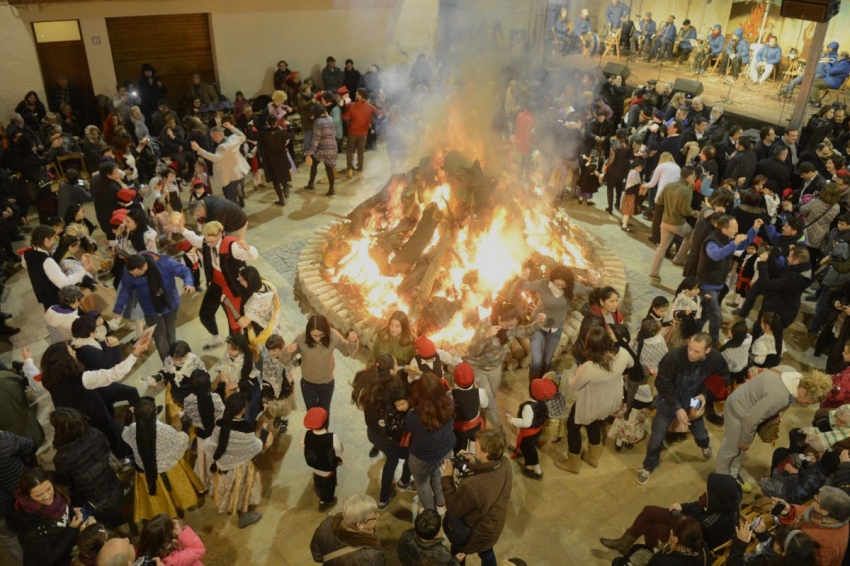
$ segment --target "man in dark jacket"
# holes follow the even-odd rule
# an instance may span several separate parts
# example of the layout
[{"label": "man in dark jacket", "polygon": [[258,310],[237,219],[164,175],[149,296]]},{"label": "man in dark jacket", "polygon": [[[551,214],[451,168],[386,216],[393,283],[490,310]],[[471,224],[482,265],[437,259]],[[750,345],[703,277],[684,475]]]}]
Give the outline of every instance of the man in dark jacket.
[{"label": "man in dark jacket", "polygon": [[741,136],[737,139],[736,146],[736,152],[727,163],[724,175],[724,179],[733,179],[737,181],[739,188],[743,190],[749,186],[752,179],[755,174],[757,163],[757,159],[752,150],[752,141],[745,136]]},{"label": "man in dark jacket", "polygon": [[52,88],[48,94],[48,105],[51,112],[58,113],[60,110],[60,104],[65,103],[70,104],[73,110],[81,115],[85,110],[85,101],[80,89],[68,81],[66,75],[59,75],[57,78],[57,85]]},{"label": "man in dark jacket", "polygon": [[710,298],[703,309],[703,319],[709,319],[709,330],[713,343],[719,343],[719,334],[723,321],[722,311],[720,306],[721,294],[724,290],[726,278],[731,268],[732,256],[735,251],[744,249],[755,237],[762,224],[760,219],[756,220],[752,229],[746,234],[738,234],[738,222],[733,216],[725,215],[718,220],[716,230],[707,237],[701,249],[697,272],[701,292]]},{"label": "man in dark jacket", "polygon": [[731,125],[728,130],[728,136],[716,144],[716,160],[720,171],[725,171],[727,163],[735,152],[738,139],[743,135],[743,127],[736,125]]},{"label": "man in dark jacket", "polygon": [[25,394],[25,390],[28,384],[27,379],[13,372],[2,370],[0,374],[0,430],[7,431],[29,438],[40,445],[44,440],[44,432],[34,412],[30,407]]},{"label": "man in dark jacket", "polygon": [[765,126],[760,129],[760,141],[754,146],[754,151],[759,160],[767,158],[771,156],[770,149],[776,138],[776,136],[774,128],[770,126]]},{"label": "man in dark jacket", "polygon": [[335,66],[336,59],[330,55],[326,60],[326,67],[322,71],[322,83],[325,91],[335,93],[344,83],[344,74],[342,70]]},{"label": "man in dark jacket", "polygon": [[685,157],[681,151],[683,139],[680,134],[683,129],[682,123],[675,119],[666,129],[666,137],[663,137],[660,130],[649,134],[647,143],[649,150],[655,152],[654,162],[657,163],[660,156],[665,152],[669,152],[673,157],[676,163],[681,167],[685,165]]},{"label": "man in dark jacket", "polygon": [[797,166],[799,158],[799,147],[797,142],[799,135],[799,131],[797,128],[789,127],[783,133],[780,137],[775,140],[772,147],[782,145],[788,148],[789,152],[786,157],[785,162],[791,172]]},{"label": "man in dark jacket", "polygon": [[810,195],[817,197],[826,184],[826,180],[817,170],[810,161],[800,162],[796,172],[800,178],[800,182],[795,189],[794,194],[795,203],[800,203],[803,196]]},{"label": "man in dark jacket", "polygon": [[310,548],[314,562],[331,563],[341,566],[380,566],[386,564],[386,559],[381,547],[381,541],[375,534],[375,529],[379,516],[377,505],[374,499],[364,494],[353,494],[344,499],[342,512],[325,518],[315,531],[310,543]]},{"label": "man in dark jacket", "polygon": [[696,406],[694,402],[697,398],[704,405],[710,397],[705,381],[712,375],[720,376],[724,381],[729,379],[728,365],[722,355],[711,347],[712,339],[707,333],[700,332],[691,337],[687,345],[671,349],[660,361],[656,381],[657,394],[655,401],[657,412],[652,425],[652,430],[642,468],[635,479],[641,485],[646,484],[651,474],[660,464],[660,454],[670,425],[675,421],[690,428],[696,443],[701,449],[704,460],[709,461],[712,455],[709,438],[702,415],[691,421],[689,417],[689,409]]},{"label": "man in dark jacket", "polygon": [[114,211],[118,209],[117,193],[122,187],[119,181],[124,178],[124,173],[115,162],[110,161],[101,165],[98,173],[92,176],[90,187],[96,215],[99,225],[109,240],[115,240],[113,229],[110,222]]},{"label": "man in dark jacket", "polygon": [[697,116],[694,120],[693,124],[682,133],[682,147],[689,142],[696,142],[701,149],[705,146],[708,139],[706,132],[708,124],[708,120],[701,116]]},{"label": "man in dark jacket", "polygon": [[246,214],[243,209],[236,204],[229,200],[218,197],[214,195],[209,195],[204,198],[193,203],[189,208],[199,224],[217,221],[222,224],[227,235],[233,235],[241,238],[245,235],[248,225],[248,219]]},{"label": "man in dark jacket", "polygon": [[6,511],[10,504],[18,487],[19,481],[24,472],[29,469],[28,462],[30,458],[34,457],[39,445],[31,439],[4,429],[0,434],[0,543],[18,564],[23,562],[23,552],[15,533],[8,529],[5,519]]},{"label": "man in dark jacket", "polygon": [[[761,288],[764,293],[757,321],[761,319],[764,312],[772,312],[778,315],[782,321],[784,328],[788,328],[794,321],[800,308],[802,294],[811,283],[812,277],[812,267],[810,263],[809,250],[804,246],[796,246],[789,252],[786,266],[780,268],[773,262],[768,261],[769,252],[762,252],[756,265],[761,283]],[[760,326],[752,331],[755,339],[762,333]]]},{"label": "man in dark jacket", "polygon": [[800,154],[798,163],[798,167],[805,162],[811,163],[821,176],[827,178],[831,177],[826,167],[827,160],[834,154],[831,146],[824,143],[819,143],[812,149],[808,149]]},{"label": "man in dark jacket", "polygon": [[780,191],[791,187],[791,178],[790,171],[785,162],[789,149],[785,146],[774,146],[769,149],[771,156],[758,161],[756,167],[756,174],[762,174],[775,183]]},{"label": "man in dark jacket", "polygon": [[354,61],[348,58],[345,62],[343,85],[347,88],[350,93],[354,93],[363,86],[362,74],[354,68]]}]

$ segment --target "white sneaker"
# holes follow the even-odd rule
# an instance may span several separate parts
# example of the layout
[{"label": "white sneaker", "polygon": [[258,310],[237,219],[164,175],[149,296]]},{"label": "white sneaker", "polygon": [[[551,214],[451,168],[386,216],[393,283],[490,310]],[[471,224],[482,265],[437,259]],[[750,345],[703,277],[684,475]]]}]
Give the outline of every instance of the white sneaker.
[{"label": "white sneaker", "polygon": [[203,346],[203,350],[209,350],[214,349],[220,346],[224,343],[220,336],[214,336],[208,343]]},{"label": "white sneaker", "polygon": [[106,321],[106,325],[109,330],[114,332],[118,330],[122,323],[122,318],[118,317],[114,317]]}]

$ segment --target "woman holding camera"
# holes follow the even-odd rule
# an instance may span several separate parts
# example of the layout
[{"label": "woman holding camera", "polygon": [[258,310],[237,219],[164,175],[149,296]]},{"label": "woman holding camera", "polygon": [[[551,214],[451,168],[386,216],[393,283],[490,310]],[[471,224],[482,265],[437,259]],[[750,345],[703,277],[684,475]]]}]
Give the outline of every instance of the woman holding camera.
[{"label": "woman holding camera", "polygon": [[204,566],[201,562],[206,550],[205,546],[196,533],[188,526],[181,526],[180,522],[166,514],[161,514],[154,517],[143,527],[137,546],[138,556],[153,558],[159,558],[165,566]]},{"label": "woman holding camera", "polygon": [[462,475],[459,482],[455,483],[453,462],[447,459],[442,466],[441,484],[446,503],[446,517],[443,525],[462,522],[461,529],[446,529],[455,533],[449,536],[452,555],[478,553],[482,566],[496,566],[497,562],[493,548],[504,529],[512,486],[512,472],[508,459],[504,457],[507,442],[501,432],[491,429],[478,431],[475,438],[475,456],[467,467],[475,473]]}]

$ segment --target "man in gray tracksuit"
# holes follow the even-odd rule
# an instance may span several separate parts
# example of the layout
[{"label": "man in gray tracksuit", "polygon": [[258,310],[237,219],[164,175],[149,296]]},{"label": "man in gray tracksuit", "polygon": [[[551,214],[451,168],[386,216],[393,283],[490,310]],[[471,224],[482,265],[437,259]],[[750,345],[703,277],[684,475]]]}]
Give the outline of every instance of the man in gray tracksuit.
[{"label": "man in gray tracksuit", "polygon": [[791,371],[781,373],[775,370],[767,370],[758,375],[734,391],[727,399],[724,412],[724,435],[716,460],[716,472],[735,476],[739,475],[744,454],[749,448],[760,424],[785,410],[794,402],[804,406],[820,402],[832,387],[832,380],[818,371],[804,377],[798,372]]}]

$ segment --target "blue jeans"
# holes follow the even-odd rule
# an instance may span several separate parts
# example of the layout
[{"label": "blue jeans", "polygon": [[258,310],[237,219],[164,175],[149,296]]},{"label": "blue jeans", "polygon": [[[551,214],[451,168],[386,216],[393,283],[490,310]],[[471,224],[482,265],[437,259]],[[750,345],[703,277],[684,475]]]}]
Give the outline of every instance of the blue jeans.
[{"label": "blue jeans", "polygon": [[328,414],[328,425],[330,420],[330,408],[334,390],[335,381],[333,380],[325,384],[317,384],[309,382],[302,378],[300,382],[303,399],[307,410],[317,406],[323,408]]},{"label": "blue jeans", "polygon": [[563,331],[562,327],[554,331],[550,332],[539,329],[530,336],[531,362],[529,370],[529,383],[535,379],[539,378],[550,370],[550,366]]},{"label": "blue jeans", "polygon": [[706,302],[703,311],[703,320],[709,320],[709,333],[713,343],[719,342],[719,335],[723,320],[719,296],[721,290],[717,289],[713,290],[701,288],[702,294],[709,294],[711,297],[710,301]]},{"label": "blue jeans", "polygon": [[384,438],[367,428],[367,437],[371,443],[385,455],[385,462],[382,471],[380,493],[380,502],[387,502],[392,492],[392,487],[395,471],[398,465],[399,459],[404,460],[401,477],[402,482],[409,483],[411,478],[411,473],[407,461],[409,456],[409,452],[407,448],[402,448],[397,441]]},{"label": "blue jeans", "polygon": [[[661,400],[660,396],[656,396],[657,413],[653,421],[650,438],[648,442],[646,455],[643,464],[643,468],[651,472],[660,465],[660,456],[670,425],[677,417]],[[691,422],[690,429],[696,443],[701,449],[709,446],[710,442],[703,418],[701,417]]]},{"label": "blue jeans", "polygon": [[441,467],[443,461],[452,457],[452,452],[450,451],[443,457],[435,461],[424,461],[411,454],[408,459],[408,464],[413,477],[414,482],[419,499],[419,505],[424,509],[436,509],[437,506],[444,506],[445,502],[442,490],[441,483],[442,472]]},{"label": "blue jeans", "polygon": [[[492,547],[478,553],[482,566],[497,566],[496,556]],[[452,544],[451,547],[451,553],[453,557],[464,550]],[[466,564],[465,559],[459,562],[463,566]]]}]

